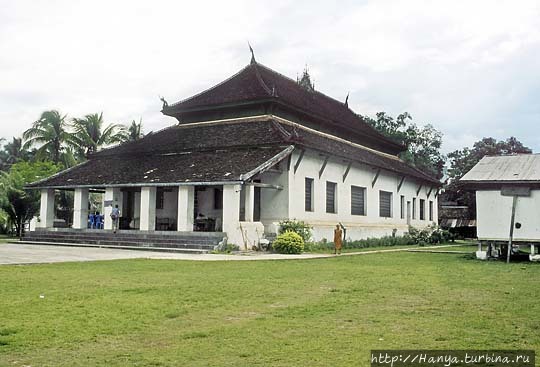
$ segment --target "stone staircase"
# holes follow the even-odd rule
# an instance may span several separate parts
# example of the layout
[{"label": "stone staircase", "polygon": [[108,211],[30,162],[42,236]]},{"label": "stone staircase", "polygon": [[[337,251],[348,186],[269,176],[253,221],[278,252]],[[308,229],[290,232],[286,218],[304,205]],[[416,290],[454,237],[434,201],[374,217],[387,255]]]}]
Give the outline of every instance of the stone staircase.
[{"label": "stone staircase", "polygon": [[53,230],[39,230],[27,232],[20,243],[50,245],[94,247],[139,250],[144,250],[174,252],[198,254],[207,253],[216,249],[225,236],[223,232],[170,232],[160,231],[146,232],[130,230],[128,231],[118,231],[116,234],[111,231],[103,230],[88,230],[57,229]]}]

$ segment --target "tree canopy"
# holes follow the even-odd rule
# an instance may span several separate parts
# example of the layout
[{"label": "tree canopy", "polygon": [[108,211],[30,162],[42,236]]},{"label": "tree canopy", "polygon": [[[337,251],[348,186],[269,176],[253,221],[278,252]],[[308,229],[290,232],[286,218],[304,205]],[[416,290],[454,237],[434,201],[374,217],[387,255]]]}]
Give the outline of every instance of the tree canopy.
[{"label": "tree canopy", "polygon": [[8,172],[0,172],[0,209],[5,212],[11,224],[15,227],[17,235],[21,236],[24,229],[24,223],[28,221],[35,216],[39,209],[39,193],[35,190],[24,190],[24,186],[29,183],[43,179],[59,171],[60,167],[51,162],[23,162],[13,164]]},{"label": "tree canopy", "polygon": [[102,113],[87,114],[84,118],[76,118],[72,119],[72,127],[74,132],[69,136],[70,143],[77,151],[80,155],[86,157],[90,154],[97,152],[101,148],[115,143],[119,143],[128,140],[128,134],[125,126],[118,124],[113,124],[105,125]]},{"label": "tree canopy", "polygon": [[442,200],[456,202],[460,205],[465,205],[469,207],[469,217],[474,218],[476,214],[476,208],[475,193],[470,191],[464,190],[458,181],[462,177],[480,161],[484,156],[488,156],[516,154],[528,154],[533,153],[531,149],[525,146],[516,137],[511,137],[505,140],[498,141],[494,138],[488,137],[474,143],[472,148],[466,147],[462,149],[454,151],[448,154],[449,164],[448,173],[448,180]]},{"label": "tree canopy", "polygon": [[25,142],[24,147],[29,148],[33,146],[38,146],[36,153],[36,157],[43,160],[48,159],[52,160],[57,165],[61,160],[61,155],[70,141],[70,135],[67,130],[66,115],[62,115],[58,110],[52,110],[43,112],[38,120],[33,123],[32,127],[23,133],[23,138]]},{"label": "tree canopy", "polygon": [[438,179],[442,178],[445,158],[440,151],[442,143],[442,133],[434,128],[430,123],[420,127],[412,122],[412,116],[407,112],[400,114],[395,119],[384,112],[378,112],[375,119],[363,115],[364,120],[384,135],[397,142],[407,146],[407,150],[400,154],[400,158],[420,170],[429,175]]}]

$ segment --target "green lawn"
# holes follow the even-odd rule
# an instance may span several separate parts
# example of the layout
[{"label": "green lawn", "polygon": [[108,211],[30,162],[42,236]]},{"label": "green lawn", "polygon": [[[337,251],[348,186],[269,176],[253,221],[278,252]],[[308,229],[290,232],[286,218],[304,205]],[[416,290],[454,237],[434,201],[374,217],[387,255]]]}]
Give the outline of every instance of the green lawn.
[{"label": "green lawn", "polygon": [[364,366],[368,365],[370,349],[397,348],[467,349],[520,348],[540,350],[540,310],[539,265],[526,263],[506,265],[500,262],[479,262],[461,254],[391,253],[307,260],[224,262],[205,262],[138,260],[20,266],[0,266],[0,366]]},{"label": "green lawn", "polygon": [[11,240],[15,238],[9,236],[0,234],[0,244],[5,243],[7,243],[8,240]]}]

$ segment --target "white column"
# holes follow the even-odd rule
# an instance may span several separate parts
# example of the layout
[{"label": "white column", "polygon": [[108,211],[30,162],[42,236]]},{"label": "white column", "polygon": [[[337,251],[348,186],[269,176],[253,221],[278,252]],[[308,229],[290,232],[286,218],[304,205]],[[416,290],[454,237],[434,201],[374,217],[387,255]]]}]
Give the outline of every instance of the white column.
[{"label": "white column", "polygon": [[104,229],[108,230],[112,230],[112,221],[111,216],[112,208],[116,205],[118,205],[122,216],[122,193],[119,188],[114,188],[108,187],[105,192],[104,199],[105,204],[103,208],[104,220]]},{"label": "white column", "polygon": [[54,223],[54,207],[55,189],[41,189],[40,212],[40,221],[37,225],[38,228],[52,228]]},{"label": "white column", "polygon": [[234,237],[237,233],[239,229],[240,194],[241,190],[241,185],[223,185],[223,231],[226,232],[229,238]]},{"label": "white column", "polygon": [[142,187],[141,190],[140,218],[140,230],[151,231],[155,230],[156,202],[156,187]]},{"label": "white column", "polygon": [[246,185],[244,186],[245,194],[245,221],[248,222],[253,222],[254,218],[254,188],[256,188],[252,185]]},{"label": "white column", "polygon": [[195,193],[194,186],[178,186],[178,212],[177,227],[177,231],[193,231],[194,217],[194,197]]},{"label": "white column", "polygon": [[74,199],[73,226],[71,226],[75,229],[83,229],[87,228],[88,218],[88,193],[89,193],[88,189],[80,188],[75,190],[74,195]]}]

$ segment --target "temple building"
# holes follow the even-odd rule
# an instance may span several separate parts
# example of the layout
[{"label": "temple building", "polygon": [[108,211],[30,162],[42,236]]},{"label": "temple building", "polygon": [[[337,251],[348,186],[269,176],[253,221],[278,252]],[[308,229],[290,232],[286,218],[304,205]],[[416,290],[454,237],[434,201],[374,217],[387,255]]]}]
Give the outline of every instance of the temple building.
[{"label": "temple building", "polygon": [[[339,222],[347,229],[347,238],[355,239],[405,233],[409,226],[422,227],[437,222],[437,198],[440,186],[439,181],[400,160],[397,155],[407,148],[380,134],[344,103],[329,97],[315,89],[306,72],[300,80],[293,80],[258,63],[253,57],[251,62],[232,77],[198,94],[170,105],[164,102],[162,113],[177,119],[177,124],[146,136],[138,141],[112,147],[92,154],[86,162],[28,186],[41,191],[41,210],[37,231],[30,236],[61,230],[54,227],[54,190],[74,190],[74,215],[71,227],[62,231],[91,233],[95,236],[112,230],[111,209],[118,204],[121,214],[119,233],[172,234],[215,233],[243,249],[250,249],[266,236],[273,236],[278,230],[279,222],[288,219],[302,220],[313,226],[313,240],[332,239],[334,226]],[[88,229],[88,192],[103,192],[105,229]]]}]

